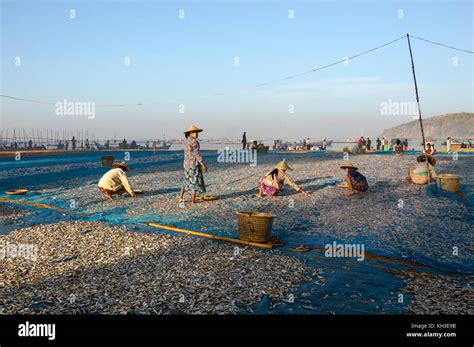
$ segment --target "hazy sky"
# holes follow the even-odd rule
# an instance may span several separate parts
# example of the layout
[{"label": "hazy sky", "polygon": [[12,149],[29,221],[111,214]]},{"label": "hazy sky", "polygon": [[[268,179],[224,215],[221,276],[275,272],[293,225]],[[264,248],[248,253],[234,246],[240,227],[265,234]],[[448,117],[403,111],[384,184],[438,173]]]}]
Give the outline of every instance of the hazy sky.
[{"label": "hazy sky", "polygon": [[[84,115],[58,115],[54,105],[23,102],[1,98],[1,129],[23,128],[29,133],[35,128],[95,132],[96,137],[143,138],[180,137],[183,130],[193,123],[205,129],[204,138],[239,137],[245,129],[249,138],[343,138],[378,134],[386,127],[413,120],[410,114],[382,114],[382,103],[414,102],[414,90],[406,39],[402,40],[367,55],[324,70],[285,80],[286,76],[302,72],[343,59],[403,36],[407,33],[473,51],[473,1],[414,1],[410,2],[378,1],[248,2],[91,1],[75,2],[45,1],[5,1],[1,0],[1,94],[53,103],[65,100],[97,103],[93,120]],[[423,114],[429,116],[451,112],[473,111],[473,55],[448,49],[412,39]],[[138,104],[142,106],[100,107],[105,104]],[[256,86],[270,81],[275,81],[267,86]],[[184,105],[184,113],[180,112],[180,104]]]}]

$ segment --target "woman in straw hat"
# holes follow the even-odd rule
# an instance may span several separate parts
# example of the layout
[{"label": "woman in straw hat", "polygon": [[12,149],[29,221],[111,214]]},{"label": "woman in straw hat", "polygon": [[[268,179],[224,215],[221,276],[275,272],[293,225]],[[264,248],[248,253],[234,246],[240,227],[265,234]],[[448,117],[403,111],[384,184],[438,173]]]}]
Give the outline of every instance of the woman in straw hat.
[{"label": "woman in straw hat", "polygon": [[262,197],[264,193],[267,196],[278,196],[279,192],[283,187],[285,183],[289,185],[296,190],[306,195],[310,194],[300,187],[290,179],[286,172],[288,170],[293,170],[286,164],[285,159],[277,164],[274,168],[265,175],[259,178],[259,191],[257,195],[258,197]]},{"label": "woman in straw hat", "polygon": [[191,191],[191,197],[192,203],[195,203],[196,192],[205,193],[206,191],[203,176],[203,172],[207,172],[207,168],[200,153],[200,145],[198,139],[198,134],[203,130],[193,125],[185,131],[184,152],[184,179],[179,199],[180,203],[184,201],[184,195],[185,191]]},{"label": "woman in straw hat", "polygon": [[[414,167],[408,169],[408,175],[407,179],[410,179],[412,183],[420,185],[428,184],[429,180],[429,176],[436,177],[436,173],[433,166],[436,165],[436,160],[433,156],[429,155],[421,155],[416,158],[418,164]],[[426,159],[429,159],[427,164]]]},{"label": "woman in straw hat", "polygon": [[361,173],[357,171],[359,169],[350,162],[348,162],[341,166],[341,170],[342,169],[346,171],[346,175],[345,180],[347,184],[348,195],[351,195],[367,191],[368,189],[368,184],[366,178]]},{"label": "woman in straw hat", "polygon": [[131,186],[125,173],[131,171],[125,162],[121,162],[119,163],[114,163],[112,166],[113,168],[103,175],[98,184],[99,189],[105,198],[111,200],[114,194],[121,195],[126,192],[134,199],[137,197]]}]

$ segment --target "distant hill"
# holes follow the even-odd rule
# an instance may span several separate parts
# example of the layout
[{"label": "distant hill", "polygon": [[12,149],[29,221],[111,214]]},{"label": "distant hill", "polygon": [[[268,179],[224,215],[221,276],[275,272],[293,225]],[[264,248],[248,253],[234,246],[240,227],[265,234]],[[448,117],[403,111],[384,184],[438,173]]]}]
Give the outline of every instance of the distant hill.
[{"label": "distant hill", "polygon": [[[449,136],[455,138],[461,138],[474,137],[474,113],[468,113],[464,112],[460,113],[455,113],[431,117],[422,119],[425,133],[425,137],[436,138],[445,138]],[[406,123],[384,130],[380,136],[380,137],[395,138],[421,138],[421,132],[418,119],[410,122]]]}]

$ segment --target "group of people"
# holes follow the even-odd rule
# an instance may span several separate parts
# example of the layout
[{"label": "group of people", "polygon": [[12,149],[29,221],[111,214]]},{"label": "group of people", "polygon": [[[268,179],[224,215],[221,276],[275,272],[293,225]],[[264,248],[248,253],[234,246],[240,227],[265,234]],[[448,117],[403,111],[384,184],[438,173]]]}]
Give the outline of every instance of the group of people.
[{"label": "group of people", "polygon": [[[193,125],[184,132],[184,158],[183,167],[184,171],[179,198],[179,202],[184,202],[184,194],[189,191],[191,195],[191,202],[195,204],[197,195],[207,192],[204,181],[204,175],[207,171],[207,167],[200,152],[199,134],[203,130]],[[275,197],[279,195],[285,184],[291,187],[298,192],[306,195],[310,194],[291,179],[287,172],[292,170],[284,159],[268,172],[258,179],[258,197],[269,196]],[[107,198],[111,200],[113,195],[129,194],[135,200],[137,192],[133,190],[126,174],[130,169],[125,162],[114,163],[112,169],[103,175],[98,184],[100,192]],[[425,184],[429,182],[429,177],[436,175],[433,167],[437,162],[432,156],[425,153],[417,158],[417,165],[409,169],[407,178],[416,184]],[[366,192],[369,187],[366,177],[358,171],[358,167],[347,161],[340,168],[345,171],[345,179],[348,195]]]},{"label": "group of people", "polygon": [[[198,139],[199,134],[202,130],[193,125],[184,132],[185,137],[184,144],[184,175],[179,198],[180,202],[184,201],[184,195],[186,191],[190,191],[192,204],[196,202],[196,193],[206,193],[203,173],[208,170],[200,153],[200,145]],[[103,175],[98,184],[99,190],[106,199],[112,200],[114,195],[122,195],[127,193],[135,200],[137,192],[133,190],[126,174],[130,169],[125,162],[121,162],[112,164],[112,169]]]},{"label": "group of people", "polygon": [[372,142],[370,138],[369,137],[365,138],[362,135],[358,140],[358,148],[361,149],[365,149],[368,151],[372,150],[371,149],[371,144]]},{"label": "group of people", "polygon": [[[391,142],[388,138],[384,137],[381,139],[377,136],[375,149],[378,151],[382,150],[383,151],[387,151],[391,149],[391,148],[397,152],[406,151],[408,150],[408,139],[405,138],[402,142],[398,137],[393,144],[393,146]],[[367,150],[371,150],[371,141],[368,136],[365,140],[362,136],[358,141],[359,148],[364,148]]]},{"label": "group of people", "polygon": [[[287,173],[288,170],[292,170],[284,160],[277,164],[274,168],[259,178],[258,185],[259,183],[259,190],[257,194],[258,197],[269,196],[278,196],[284,185],[287,184],[295,190],[306,195],[311,194],[299,186],[291,179]],[[350,162],[348,162],[339,167],[345,171],[345,177],[346,187],[348,191],[348,195],[352,195],[365,192],[369,189],[366,177],[359,172],[357,167]]]}]

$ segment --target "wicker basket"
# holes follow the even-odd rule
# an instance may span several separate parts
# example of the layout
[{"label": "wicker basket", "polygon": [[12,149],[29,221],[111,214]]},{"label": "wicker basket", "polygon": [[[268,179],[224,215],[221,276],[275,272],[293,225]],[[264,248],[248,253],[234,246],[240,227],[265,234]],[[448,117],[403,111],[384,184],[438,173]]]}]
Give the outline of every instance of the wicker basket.
[{"label": "wicker basket", "polygon": [[240,235],[240,239],[245,241],[249,241],[263,243],[270,241],[271,237],[271,230],[273,221],[275,217],[274,215],[266,213],[243,211],[238,213],[238,223]]},{"label": "wicker basket", "polygon": [[115,158],[113,157],[115,156],[102,156],[101,158],[101,162],[102,166],[108,168],[112,168],[113,163]]}]

